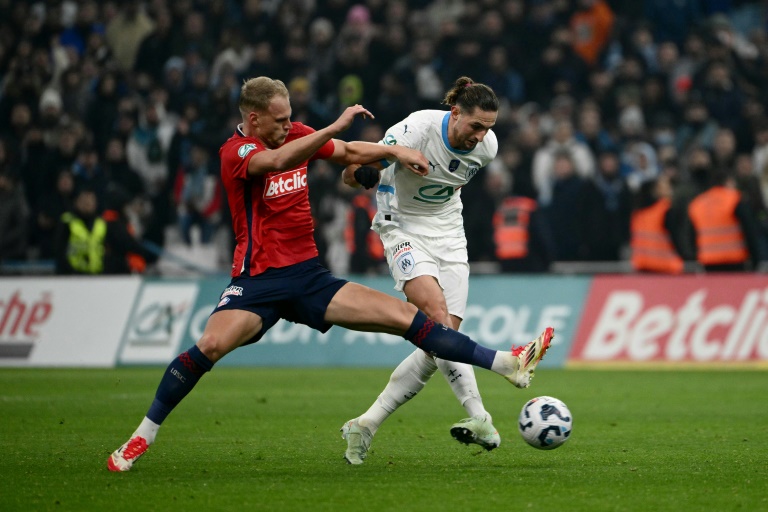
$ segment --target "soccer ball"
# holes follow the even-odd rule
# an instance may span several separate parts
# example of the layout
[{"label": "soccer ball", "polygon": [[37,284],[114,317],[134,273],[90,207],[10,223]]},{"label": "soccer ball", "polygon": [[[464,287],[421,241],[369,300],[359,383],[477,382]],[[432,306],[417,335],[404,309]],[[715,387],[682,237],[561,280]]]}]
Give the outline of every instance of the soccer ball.
[{"label": "soccer ball", "polygon": [[527,443],[535,448],[545,450],[552,450],[564,444],[569,438],[572,428],[572,416],[566,405],[559,399],[548,396],[540,396],[530,400],[525,404],[520,413],[518,423],[519,430],[523,438]]}]

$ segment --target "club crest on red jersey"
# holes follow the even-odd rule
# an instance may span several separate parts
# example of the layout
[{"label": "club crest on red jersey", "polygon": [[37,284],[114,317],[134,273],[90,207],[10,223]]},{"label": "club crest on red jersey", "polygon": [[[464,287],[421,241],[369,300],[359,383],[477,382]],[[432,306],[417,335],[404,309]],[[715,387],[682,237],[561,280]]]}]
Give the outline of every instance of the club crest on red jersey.
[{"label": "club crest on red jersey", "polygon": [[248,143],[243,145],[238,149],[238,155],[242,158],[246,158],[244,157],[258,146],[252,143]]}]

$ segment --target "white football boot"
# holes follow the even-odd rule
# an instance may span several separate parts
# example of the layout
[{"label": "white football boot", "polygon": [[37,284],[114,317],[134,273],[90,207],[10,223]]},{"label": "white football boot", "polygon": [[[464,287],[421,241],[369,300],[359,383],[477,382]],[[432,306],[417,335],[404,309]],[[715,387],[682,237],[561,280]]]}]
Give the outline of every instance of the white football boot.
[{"label": "white football boot", "polygon": [[510,382],[519,388],[528,388],[533,377],[535,368],[541,360],[550,346],[551,341],[554,337],[554,329],[548,326],[541,335],[524,346],[518,347],[513,347],[511,351],[507,353],[511,356],[507,364],[505,360],[505,367],[503,371],[503,376]]},{"label": "white football boot", "polygon": [[361,427],[357,418],[347,421],[341,428],[342,438],[347,440],[348,446],[346,451],[344,457],[349,464],[358,465],[363,463],[369,449],[373,435],[367,427]]},{"label": "white football boot", "polygon": [[490,415],[486,414],[482,414],[461,420],[453,425],[450,430],[451,435],[459,442],[468,445],[473,443],[478,445],[489,451],[497,448],[500,444],[500,437],[497,430],[492,424]]}]

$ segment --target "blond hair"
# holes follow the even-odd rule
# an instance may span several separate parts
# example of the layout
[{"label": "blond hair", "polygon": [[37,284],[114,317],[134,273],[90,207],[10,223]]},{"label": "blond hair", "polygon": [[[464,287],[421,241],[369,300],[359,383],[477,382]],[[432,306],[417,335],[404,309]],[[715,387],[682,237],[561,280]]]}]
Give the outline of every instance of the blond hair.
[{"label": "blond hair", "polygon": [[252,111],[263,111],[267,109],[273,97],[277,95],[289,97],[288,87],[280,80],[262,76],[249,79],[242,84],[238,106],[242,115],[245,116]]}]

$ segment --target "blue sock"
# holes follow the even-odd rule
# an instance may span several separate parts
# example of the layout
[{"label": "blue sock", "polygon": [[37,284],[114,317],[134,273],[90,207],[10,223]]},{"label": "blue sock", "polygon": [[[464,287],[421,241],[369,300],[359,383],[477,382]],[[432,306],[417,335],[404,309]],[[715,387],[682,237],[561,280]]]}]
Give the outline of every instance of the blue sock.
[{"label": "blue sock", "polygon": [[173,360],[167,368],[160,382],[153,402],[146,416],[157,425],[161,424],[170,413],[192,389],[203,375],[212,368],[213,364],[200,350],[197,346],[193,346]]},{"label": "blue sock", "polygon": [[456,362],[472,364],[486,369],[490,369],[497,351],[490,349],[478,344],[465,335],[433,321],[426,316],[422,311],[418,311],[411,325],[403,337],[426,352],[440,358]]}]

